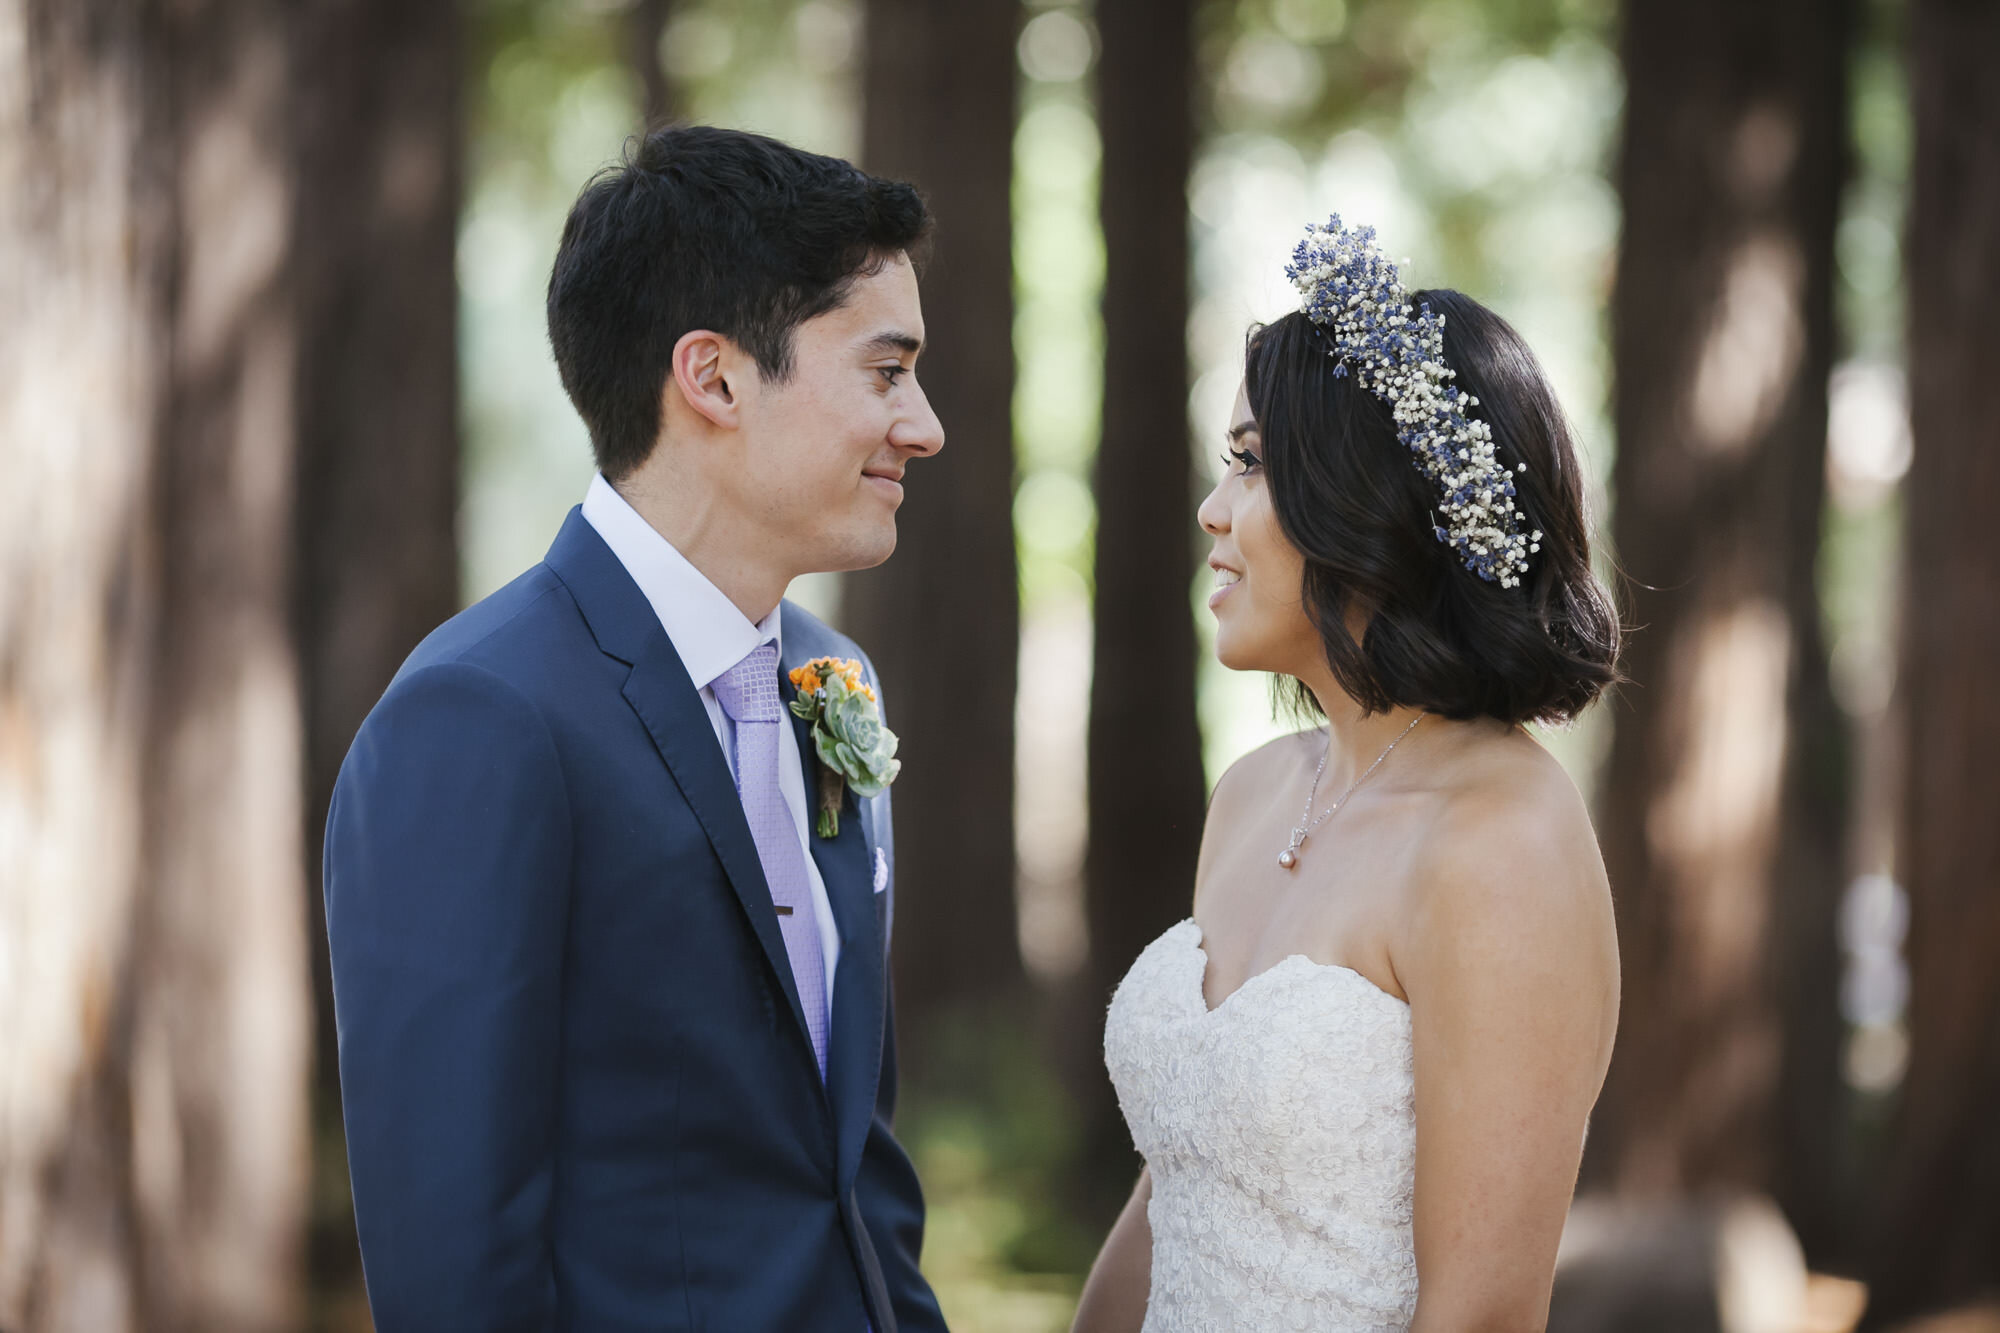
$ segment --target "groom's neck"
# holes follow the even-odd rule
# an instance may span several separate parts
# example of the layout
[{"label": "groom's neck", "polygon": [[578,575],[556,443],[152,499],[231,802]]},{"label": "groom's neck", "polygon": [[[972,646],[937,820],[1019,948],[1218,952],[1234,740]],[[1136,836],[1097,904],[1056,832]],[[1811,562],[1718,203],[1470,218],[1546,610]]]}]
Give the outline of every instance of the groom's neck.
[{"label": "groom's neck", "polygon": [[629,505],[741,611],[753,623],[761,622],[783,598],[792,576],[772,565],[768,543],[762,541],[749,525],[705,489],[661,477],[655,465],[657,457],[612,485]]}]

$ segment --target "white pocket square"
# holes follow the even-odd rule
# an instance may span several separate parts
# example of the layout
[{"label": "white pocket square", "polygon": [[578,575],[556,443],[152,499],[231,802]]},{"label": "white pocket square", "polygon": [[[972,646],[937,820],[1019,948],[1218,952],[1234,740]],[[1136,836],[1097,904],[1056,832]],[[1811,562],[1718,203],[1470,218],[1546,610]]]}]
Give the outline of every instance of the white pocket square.
[{"label": "white pocket square", "polygon": [[889,881],[889,866],[885,851],[879,847],[874,850],[873,891],[876,895],[886,891]]}]

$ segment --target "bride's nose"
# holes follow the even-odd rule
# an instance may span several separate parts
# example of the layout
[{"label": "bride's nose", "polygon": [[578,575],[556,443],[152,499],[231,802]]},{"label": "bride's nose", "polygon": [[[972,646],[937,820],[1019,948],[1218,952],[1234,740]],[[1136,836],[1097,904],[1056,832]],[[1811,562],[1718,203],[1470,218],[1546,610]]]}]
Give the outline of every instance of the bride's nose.
[{"label": "bride's nose", "polygon": [[1221,497],[1222,486],[1219,482],[1204,499],[1197,510],[1197,517],[1202,529],[1212,535],[1218,535],[1229,530],[1229,516],[1226,504]]}]

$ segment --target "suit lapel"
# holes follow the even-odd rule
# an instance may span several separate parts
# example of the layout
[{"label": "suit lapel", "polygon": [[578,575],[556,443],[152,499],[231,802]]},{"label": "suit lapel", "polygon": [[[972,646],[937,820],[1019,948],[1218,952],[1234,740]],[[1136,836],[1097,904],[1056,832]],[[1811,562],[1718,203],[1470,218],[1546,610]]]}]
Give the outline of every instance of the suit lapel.
[{"label": "suit lapel", "polygon": [[761,864],[735,785],[697,690],[657,617],[632,579],[578,509],[572,509],[546,561],[571,592],[603,651],[631,667],[622,694],[645,728],[713,848],[789,1006],[810,1062],[811,1048],[799,995]]},{"label": "suit lapel", "polygon": [[[872,877],[873,849],[869,825],[853,792],[843,794],[838,836],[832,839],[810,836],[812,855],[824,883],[842,945],[835,975],[828,1045],[828,1092],[835,1116],[839,1189],[847,1190],[854,1178],[875,1104],[881,1064],[886,994],[882,943],[876,925]],[[802,617],[787,614],[784,625],[785,672],[834,648],[810,631],[819,628]],[[810,806],[816,821],[818,760],[807,722],[793,717]],[[782,687],[787,706],[796,695],[787,678]]]}]

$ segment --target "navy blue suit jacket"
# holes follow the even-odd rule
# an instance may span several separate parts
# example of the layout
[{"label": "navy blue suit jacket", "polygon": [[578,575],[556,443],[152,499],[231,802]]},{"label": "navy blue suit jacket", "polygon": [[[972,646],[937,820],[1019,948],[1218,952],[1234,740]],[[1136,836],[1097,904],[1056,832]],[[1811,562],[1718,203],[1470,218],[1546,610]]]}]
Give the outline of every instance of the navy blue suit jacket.
[{"label": "navy blue suit jacket", "polygon": [[[841,937],[824,1084],[819,1077],[766,881],[730,773],[694,684],[635,582],[579,511],[573,510],[544,563],[439,628],[412,654],[358,733],[337,782],[326,839],[325,888],[350,1173],[370,1303],[380,1333],[446,1330],[704,1330],[708,1333],[943,1333],[938,1307],[917,1266],[924,1214],[916,1176],[890,1131],[896,1075],[886,962],[891,891],[876,892],[878,863],[894,864],[888,800],[847,801],[836,839],[810,838]],[[853,644],[788,603],[783,610],[784,669],[818,655],[861,656]],[[805,726],[794,726],[812,773]]]}]

